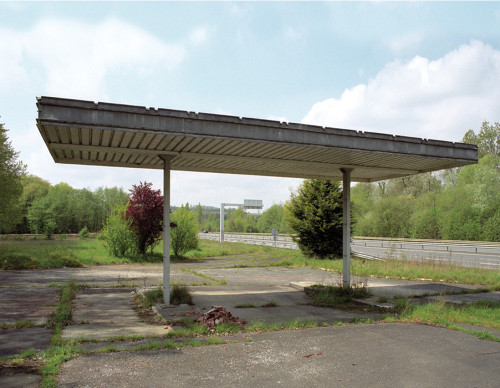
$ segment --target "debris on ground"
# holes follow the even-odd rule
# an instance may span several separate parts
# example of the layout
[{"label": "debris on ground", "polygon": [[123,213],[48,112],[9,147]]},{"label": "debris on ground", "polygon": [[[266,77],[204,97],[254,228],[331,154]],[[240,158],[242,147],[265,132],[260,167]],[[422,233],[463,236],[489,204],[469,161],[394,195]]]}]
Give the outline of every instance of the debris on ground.
[{"label": "debris on ground", "polygon": [[321,352],[317,352],[319,353],[314,353],[302,356],[308,358],[315,355],[320,355],[323,353]]},{"label": "debris on ground", "polygon": [[247,324],[247,320],[241,320],[237,317],[233,316],[231,312],[226,310],[221,306],[210,306],[213,307],[209,311],[198,318],[197,321],[201,323],[205,326],[209,328],[213,328],[217,325],[221,323],[230,323],[235,324],[241,327]]}]

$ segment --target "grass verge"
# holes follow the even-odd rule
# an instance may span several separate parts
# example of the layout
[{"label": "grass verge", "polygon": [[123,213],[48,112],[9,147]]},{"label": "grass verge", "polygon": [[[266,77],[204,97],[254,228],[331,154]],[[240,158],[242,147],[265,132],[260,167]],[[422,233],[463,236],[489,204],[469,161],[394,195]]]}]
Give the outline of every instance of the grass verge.
[{"label": "grass verge", "polygon": [[500,302],[481,301],[468,305],[450,305],[443,302],[431,303],[420,305],[413,304],[410,300],[402,298],[396,301],[396,307],[401,312],[395,317],[390,317],[386,319],[387,321],[416,322],[441,326],[471,334],[476,336],[481,339],[486,339],[500,342],[500,338],[486,331],[469,330],[458,325],[464,324],[488,328],[496,330],[500,330]]},{"label": "grass verge", "polygon": [[[404,260],[370,261],[356,258],[351,258],[351,274],[355,276],[364,277],[372,277],[411,280],[420,280],[424,279],[437,282],[485,285],[491,291],[500,289],[500,271],[478,268],[461,267],[449,264],[443,264],[436,262],[423,262]],[[273,266],[306,267],[327,270],[332,272],[341,273],[343,264],[342,259],[334,260],[323,260],[310,258],[297,254],[272,264]]]}]

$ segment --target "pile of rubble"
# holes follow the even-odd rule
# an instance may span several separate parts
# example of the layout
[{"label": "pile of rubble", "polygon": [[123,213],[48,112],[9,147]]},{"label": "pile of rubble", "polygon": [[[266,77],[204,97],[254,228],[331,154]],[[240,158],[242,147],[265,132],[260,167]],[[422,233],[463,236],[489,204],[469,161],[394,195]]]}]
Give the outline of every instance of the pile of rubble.
[{"label": "pile of rubble", "polygon": [[238,325],[242,327],[247,324],[247,320],[241,320],[237,317],[233,316],[231,312],[227,311],[221,306],[212,306],[212,309],[198,318],[196,321],[202,323],[205,327],[213,328],[217,325],[224,322],[228,323],[232,323]]}]

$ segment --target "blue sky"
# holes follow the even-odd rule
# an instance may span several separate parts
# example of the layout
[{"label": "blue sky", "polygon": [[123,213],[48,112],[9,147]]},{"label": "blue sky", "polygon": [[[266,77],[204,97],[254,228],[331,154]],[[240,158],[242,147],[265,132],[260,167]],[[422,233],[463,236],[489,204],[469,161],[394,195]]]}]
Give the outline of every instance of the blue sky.
[{"label": "blue sky", "polygon": [[[55,184],[64,181],[75,187],[120,186],[127,190],[140,181],[150,181],[158,188],[162,187],[161,171],[62,165],[53,162],[36,128],[36,96],[44,95],[281,120],[454,141],[459,141],[468,129],[478,129],[484,120],[500,122],[500,2],[488,2],[140,2],[79,3],[59,2],[0,2],[0,119],[10,130],[8,134],[30,172]],[[176,205],[187,202],[217,206],[221,202],[238,202],[246,198],[262,199],[266,207],[287,200],[291,191],[301,180],[293,179],[172,172],[172,203]]]}]

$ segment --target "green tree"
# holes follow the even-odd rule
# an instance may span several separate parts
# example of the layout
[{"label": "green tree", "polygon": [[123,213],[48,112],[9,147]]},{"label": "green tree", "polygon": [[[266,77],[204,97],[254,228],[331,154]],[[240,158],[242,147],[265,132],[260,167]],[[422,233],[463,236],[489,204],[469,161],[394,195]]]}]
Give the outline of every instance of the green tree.
[{"label": "green tree", "polygon": [[211,212],[210,212],[206,221],[202,229],[211,232],[216,232],[220,230],[220,223],[219,219],[215,213]]},{"label": "green tree", "polygon": [[109,253],[115,256],[124,256],[129,252],[134,252],[136,245],[136,236],[131,228],[132,220],[126,217],[127,206],[115,205],[112,209],[101,232],[101,237],[105,246]]},{"label": "green tree", "polygon": [[273,229],[277,229],[281,233],[291,233],[294,231],[287,225],[286,218],[286,212],[282,204],[275,204],[269,208],[264,211],[260,216],[257,221],[257,227],[260,233],[270,233]]},{"label": "green tree", "polygon": [[314,256],[323,259],[340,257],[342,253],[342,215],[343,211],[342,198],[342,193],[339,182],[324,180],[310,179],[303,182],[285,205],[289,226],[298,234],[294,239],[302,251],[309,256]]},{"label": "green tree", "polygon": [[18,158],[18,154],[13,148],[7,136],[7,130],[1,122],[0,124],[0,200],[1,204],[0,209],[0,233],[4,233],[11,232],[22,219],[22,211],[19,205],[19,199],[22,193],[22,187],[21,178],[25,171],[26,167]]},{"label": "green tree", "polygon": [[75,197],[75,191],[72,187],[65,183],[59,183],[49,189],[47,195],[38,198],[34,200],[28,212],[28,221],[30,226],[30,230],[35,233],[44,233],[45,229],[49,226],[54,228],[54,233],[79,233],[78,225],[76,221],[76,215],[75,208],[76,204]]},{"label": "green tree", "polygon": [[21,182],[23,187],[23,191],[19,201],[19,205],[22,214],[22,218],[20,222],[16,227],[16,233],[29,233],[30,229],[28,219],[28,212],[31,206],[34,201],[47,195],[51,186],[49,182],[39,177],[32,175],[23,175],[21,178]]},{"label": "green tree", "polygon": [[171,218],[172,223],[176,224],[176,227],[170,229],[170,239],[171,246],[174,256],[180,257],[181,256],[190,250],[198,248],[198,239],[197,235],[198,231],[198,226],[194,214],[189,210],[188,203],[184,206],[181,206],[172,213]]},{"label": "green tree", "polygon": [[478,146],[479,158],[481,158],[487,155],[491,155],[495,157],[500,157],[500,123],[496,121],[494,125],[490,125],[488,121],[484,121],[478,133],[477,134],[471,129],[465,133],[462,141],[465,143],[474,144]]}]

